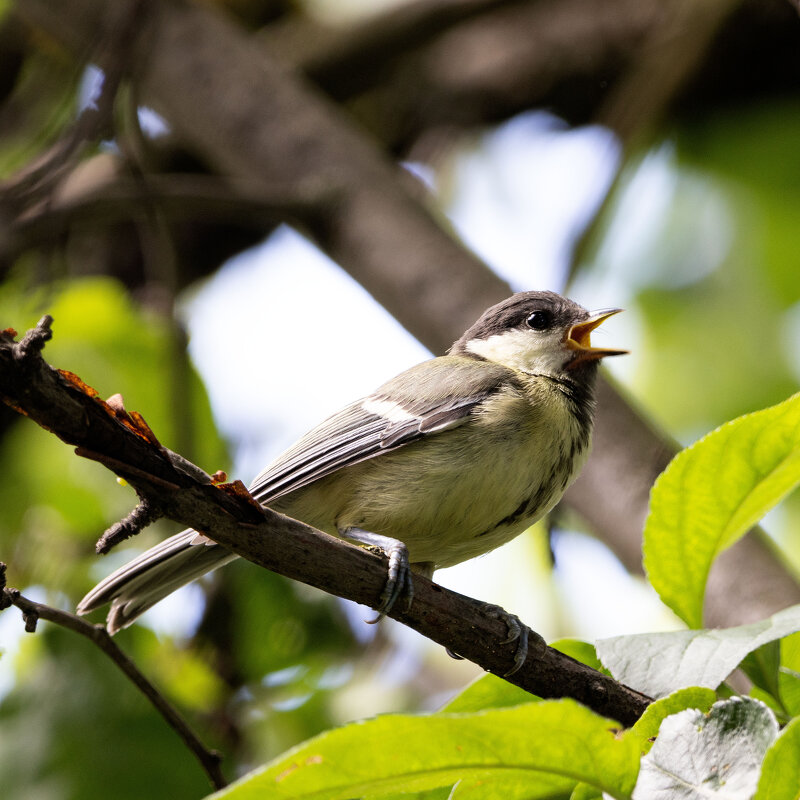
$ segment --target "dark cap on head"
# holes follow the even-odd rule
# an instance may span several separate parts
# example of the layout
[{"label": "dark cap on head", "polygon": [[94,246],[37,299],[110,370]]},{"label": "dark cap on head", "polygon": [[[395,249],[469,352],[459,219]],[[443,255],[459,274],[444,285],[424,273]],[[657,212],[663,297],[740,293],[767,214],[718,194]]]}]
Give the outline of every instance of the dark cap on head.
[{"label": "dark cap on head", "polygon": [[463,352],[467,342],[476,339],[487,339],[491,336],[510,330],[524,327],[529,317],[536,311],[545,311],[552,315],[552,326],[566,329],[590,316],[589,312],[577,303],[554,292],[548,291],[526,291],[517,293],[486,310],[483,314],[451,347],[450,353]]}]

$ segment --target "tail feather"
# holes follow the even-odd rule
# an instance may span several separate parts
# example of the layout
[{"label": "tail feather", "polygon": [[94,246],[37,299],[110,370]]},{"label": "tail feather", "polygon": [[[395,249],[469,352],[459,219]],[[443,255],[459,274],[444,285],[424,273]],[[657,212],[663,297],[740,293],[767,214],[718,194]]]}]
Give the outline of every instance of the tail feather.
[{"label": "tail feather", "polygon": [[78,614],[85,614],[111,601],[111,607],[107,619],[107,630],[112,634],[129,625],[145,611],[178,588],[198,578],[204,574],[237,558],[234,553],[200,536],[194,530],[187,530],[173,536],[142,554],[104,579],[81,600],[77,608]]}]

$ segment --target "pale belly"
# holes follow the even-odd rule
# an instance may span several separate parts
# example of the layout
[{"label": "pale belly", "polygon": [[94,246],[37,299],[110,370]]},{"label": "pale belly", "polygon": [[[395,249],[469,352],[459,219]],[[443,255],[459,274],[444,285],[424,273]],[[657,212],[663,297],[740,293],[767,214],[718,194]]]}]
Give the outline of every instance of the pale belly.
[{"label": "pale belly", "polygon": [[451,566],[494,549],[516,536],[552,509],[584,461],[589,444],[563,425],[528,419],[521,425],[488,426],[479,419],[342,470],[278,501],[273,508],[335,535],[353,526],[405,542],[411,563],[431,562],[437,567]]}]

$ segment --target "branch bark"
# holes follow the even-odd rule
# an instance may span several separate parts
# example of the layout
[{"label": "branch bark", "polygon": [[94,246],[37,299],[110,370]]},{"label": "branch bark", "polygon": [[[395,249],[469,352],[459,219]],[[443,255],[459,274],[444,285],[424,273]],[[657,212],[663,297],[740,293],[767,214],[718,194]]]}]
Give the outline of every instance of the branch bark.
[{"label": "branch bark", "polygon": [[[386,579],[386,559],[257,505],[240,483],[216,485],[198,479],[194,470],[180,469],[137,414],[123,415],[70,373],[55,370],[44,361],[40,351],[49,335],[49,316],[17,345],[8,332],[0,333],[0,395],[3,401],[78,449],[78,454],[101,462],[131,484],[140,496],[166,516],[203,533],[256,564],[341,597],[375,607]],[[506,624],[487,613],[481,604],[415,575],[412,607],[393,610],[390,616],[501,677],[512,667],[516,644],[506,642]],[[532,645],[522,668],[506,679],[541,697],[570,697],[629,726],[642,714],[650,699],[544,645],[542,639],[531,632]]]}]

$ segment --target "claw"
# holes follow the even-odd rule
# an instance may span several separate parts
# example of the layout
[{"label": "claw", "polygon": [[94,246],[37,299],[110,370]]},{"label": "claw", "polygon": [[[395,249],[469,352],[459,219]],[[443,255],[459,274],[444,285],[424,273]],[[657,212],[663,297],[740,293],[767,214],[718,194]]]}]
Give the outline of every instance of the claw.
[{"label": "claw", "polygon": [[504,621],[507,627],[508,637],[500,644],[510,644],[516,641],[517,645],[514,657],[514,663],[510,670],[504,673],[503,677],[511,676],[519,670],[525,662],[529,651],[529,633],[533,633],[535,647],[537,652],[547,646],[540,635],[532,631],[522,623],[517,616],[507,612],[499,606],[493,604],[483,603],[483,609],[490,617]]},{"label": "claw", "polygon": [[342,531],[342,535],[361,543],[377,548],[388,557],[387,579],[380,596],[377,608],[378,616],[371,620],[366,620],[370,624],[375,624],[390,612],[400,595],[405,591],[407,598],[406,610],[410,609],[414,592],[407,546],[403,542],[394,539],[357,528],[349,528]]}]

